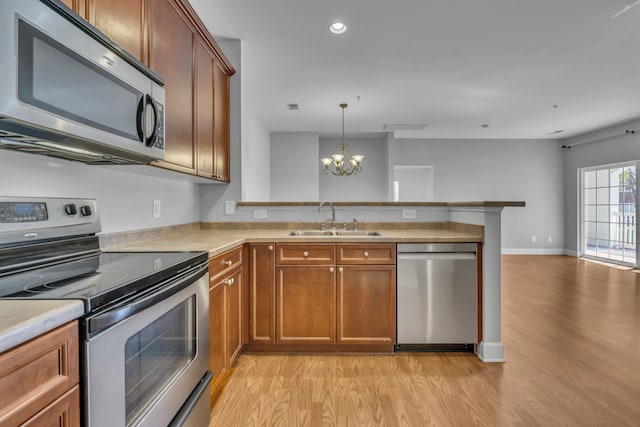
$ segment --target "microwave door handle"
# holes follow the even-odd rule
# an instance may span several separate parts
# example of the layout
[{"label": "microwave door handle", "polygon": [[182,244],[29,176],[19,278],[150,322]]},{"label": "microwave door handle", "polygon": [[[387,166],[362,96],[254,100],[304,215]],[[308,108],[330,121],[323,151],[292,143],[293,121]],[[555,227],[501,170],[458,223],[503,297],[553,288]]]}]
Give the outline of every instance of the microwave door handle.
[{"label": "microwave door handle", "polygon": [[145,142],[144,135],[145,137],[144,122],[145,116],[144,112],[145,102],[145,98],[146,97],[142,96],[138,104],[136,116],[136,123],[138,138],[140,142]]},{"label": "microwave door handle", "polygon": [[[153,114],[153,122],[152,131],[150,135],[145,139],[145,145],[148,147],[152,147],[156,140],[157,131],[158,127],[158,109],[154,100],[148,93],[145,97],[147,102],[145,102],[146,106],[150,106],[152,110]],[[145,116],[146,119],[146,113]]]},{"label": "microwave door handle", "polygon": [[87,319],[87,335],[90,337],[129,317],[164,300],[174,294],[186,288],[194,283],[208,271],[208,266],[200,268],[166,287],[162,287],[157,292],[153,292],[146,296],[123,306],[117,307],[112,310],[96,315]]}]

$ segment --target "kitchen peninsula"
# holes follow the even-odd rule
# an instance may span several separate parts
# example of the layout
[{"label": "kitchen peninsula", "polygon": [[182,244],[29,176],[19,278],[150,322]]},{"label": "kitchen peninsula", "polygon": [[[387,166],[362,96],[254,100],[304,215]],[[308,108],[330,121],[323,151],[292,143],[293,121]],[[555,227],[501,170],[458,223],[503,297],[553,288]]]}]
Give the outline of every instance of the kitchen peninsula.
[{"label": "kitchen peninsula", "polygon": [[[145,240],[139,241],[135,233],[122,233],[110,236],[103,236],[102,246],[114,251],[122,250],[131,251],[197,250],[208,251],[210,259],[247,244],[310,243],[364,243],[368,244],[391,243],[410,243],[457,242],[482,243],[480,284],[482,284],[481,307],[482,340],[476,350],[479,357],[486,362],[504,362],[504,351],[501,339],[500,313],[501,227],[501,213],[504,207],[524,207],[524,202],[481,201],[477,202],[431,202],[409,203],[375,202],[336,202],[335,207],[342,210],[357,209],[361,217],[366,217],[377,210],[409,207],[423,210],[422,222],[359,221],[360,230],[375,230],[380,232],[381,236],[290,236],[288,230],[319,229],[318,222],[268,221],[245,221],[241,211],[256,208],[277,209],[282,216],[291,218],[300,217],[293,212],[311,212],[316,215],[317,202],[238,202],[238,222],[201,223],[200,227],[184,233],[159,234],[155,239],[147,231]],[[243,313],[243,341],[248,341],[248,313]],[[249,311],[245,295],[243,301],[243,310]],[[244,285],[244,294],[248,294],[248,285]],[[245,276],[253,272],[245,270]],[[338,220],[338,229],[343,224]]]}]

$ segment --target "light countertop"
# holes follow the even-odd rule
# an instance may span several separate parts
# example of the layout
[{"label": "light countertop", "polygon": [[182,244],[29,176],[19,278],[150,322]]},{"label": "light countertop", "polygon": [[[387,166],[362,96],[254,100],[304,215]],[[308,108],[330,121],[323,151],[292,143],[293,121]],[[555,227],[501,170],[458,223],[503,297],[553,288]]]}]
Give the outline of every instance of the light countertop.
[{"label": "light countertop", "polygon": [[347,236],[314,237],[304,236],[286,236],[288,229],[273,229],[265,230],[257,229],[209,230],[205,229],[186,233],[173,235],[156,239],[110,247],[107,251],[207,251],[210,257],[217,255],[245,243],[330,243],[334,242],[345,243],[414,243],[423,242],[427,243],[444,242],[482,242],[484,237],[480,234],[442,229],[380,229],[381,236],[369,236],[365,237]]},{"label": "light countertop", "polygon": [[84,304],[79,300],[34,300],[0,300],[0,353],[19,345],[77,318],[84,314]]}]

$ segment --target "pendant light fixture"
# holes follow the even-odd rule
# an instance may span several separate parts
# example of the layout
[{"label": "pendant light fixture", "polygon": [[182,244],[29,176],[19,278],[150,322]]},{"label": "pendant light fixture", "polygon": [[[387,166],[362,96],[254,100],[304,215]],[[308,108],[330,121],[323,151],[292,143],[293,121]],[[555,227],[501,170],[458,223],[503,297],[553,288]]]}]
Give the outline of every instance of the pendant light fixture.
[{"label": "pendant light fixture", "polygon": [[331,156],[331,158],[322,158],[321,161],[324,167],[323,172],[326,175],[330,173],[337,176],[347,176],[361,172],[363,167],[361,165],[364,155],[358,154],[351,156],[348,151],[349,145],[344,140],[344,110],[349,105],[345,103],[341,103],[340,106],[342,110],[342,134],[341,143],[337,145],[339,152]]}]

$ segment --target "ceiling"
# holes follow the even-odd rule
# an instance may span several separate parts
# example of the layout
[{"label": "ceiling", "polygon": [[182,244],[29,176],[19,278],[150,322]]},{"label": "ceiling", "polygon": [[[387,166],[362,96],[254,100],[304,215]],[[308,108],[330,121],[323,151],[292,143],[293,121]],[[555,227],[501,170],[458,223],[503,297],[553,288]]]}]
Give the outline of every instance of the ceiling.
[{"label": "ceiling", "polygon": [[[612,18],[636,0],[245,0],[191,0],[191,4],[215,37],[242,40],[242,100],[268,131],[315,131],[326,137],[340,134],[341,118],[340,102],[346,102],[345,127],[346,134],[379,133],[385,124],[428,125],[422,130],[396,131],[396,138],[564,138],[640,116],[640,3]],[[344,35],[332,35],[327,28],[333,20],[342,20],[349,28]],[[288,111],[288,103],[299,103],[299,111]]]}]

